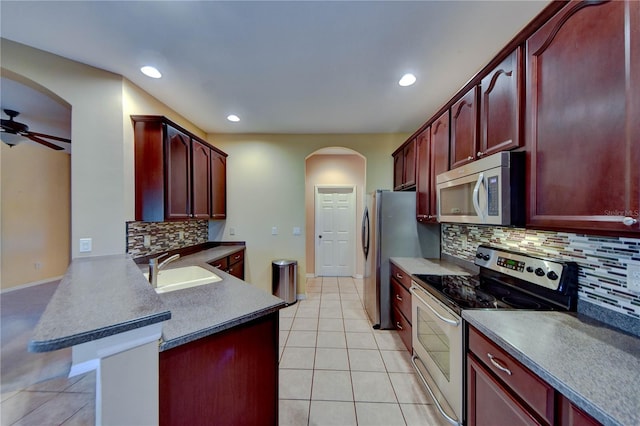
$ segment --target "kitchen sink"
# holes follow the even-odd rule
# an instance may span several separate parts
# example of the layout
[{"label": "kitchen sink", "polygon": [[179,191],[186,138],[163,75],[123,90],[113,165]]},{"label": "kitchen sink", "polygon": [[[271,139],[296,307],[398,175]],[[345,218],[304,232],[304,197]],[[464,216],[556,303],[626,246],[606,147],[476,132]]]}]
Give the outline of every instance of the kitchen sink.
[{"label": "kitchen sink", "polygon": [[[218,275],[206,269],[199,266],[187,266],[183,267],[168,269],[163,269],[158,272],[157,281],[156,293],[163,293],[217,282],[223,280]],[[148,272],[143,274],[148,280],[149,276]]]}]

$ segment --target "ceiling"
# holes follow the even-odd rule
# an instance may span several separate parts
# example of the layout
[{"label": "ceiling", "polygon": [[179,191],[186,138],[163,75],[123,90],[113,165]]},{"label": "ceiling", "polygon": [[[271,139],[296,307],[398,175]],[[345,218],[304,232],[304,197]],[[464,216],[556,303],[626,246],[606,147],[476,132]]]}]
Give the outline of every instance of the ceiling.
[{"label": "ceiling", "polygon": [[[413,132],[442,106],[522,28],[547,5],[548,1],[171,1],[18,1],[1,0],[0,5],[0,36],[5,38],[124,76],[208,133],[368,133]],[[161,79],[150,79],[139,72],[142,65],[154,65],[164,74]],[[401,88],[397,82],[406,71],[417,75],[416,85]],[[225,119],[228,114],[237,114],[242,120],[234,124]],[[2,107],[16,108],[9,104],[2,84]]]}]

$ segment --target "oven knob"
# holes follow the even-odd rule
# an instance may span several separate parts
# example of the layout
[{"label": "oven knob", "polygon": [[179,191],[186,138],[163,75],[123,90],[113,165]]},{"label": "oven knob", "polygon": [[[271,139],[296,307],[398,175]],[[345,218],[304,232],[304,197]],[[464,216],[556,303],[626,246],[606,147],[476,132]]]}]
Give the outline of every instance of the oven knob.
[{"label": "oven knob", "polygon": [[483,260],[488,261],[490,259],[490,255],[486,254],[482,256]]},{"label": "oven knob", "polygon": [[534,271],[533,267],[529,266],[526,269],[527,272],[531,273],[535,272]]},{"label": "oven knob", "polygon": [[542,268],[539,268],[535,269],[535,274],[540,277],[545,276],[545,272],[544,271]]},{"label": "oven knob", "polygon": [[547,275],[548,279],[552,280],[556,280],[558,279],[558,275],[553,271],[551,271],[547,273]]}]

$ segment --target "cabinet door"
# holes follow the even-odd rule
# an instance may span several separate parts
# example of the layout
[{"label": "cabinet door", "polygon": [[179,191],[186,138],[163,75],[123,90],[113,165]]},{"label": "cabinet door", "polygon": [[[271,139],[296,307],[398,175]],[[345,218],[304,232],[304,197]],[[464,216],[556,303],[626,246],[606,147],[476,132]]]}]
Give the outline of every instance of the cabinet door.
[{"label": "cabinet door", "polygon": [[226,219],[226,157],[222,154],[216,151],[212,151],[211,160],[211,217],[214,219]]},{"label": "cabinet door", "polygon": [[512,149],[521,146],[521,136],[523,125],[521,118],[523,110],[521,103],[521,93],[524,89],[522,85],[522,48],[518,48],[512,53],[482,80],[480,88],[481,94],[480,106],[481,112],[481,137],[480,150],[477,154],[478,157],[492,154],[496,152]]},{"label": "cabinet door", "polygon": [[210,218],[210,189],[211,149],[207,146],[193,139],[192,141],[192,217],[206,219]]},{"label": "cabinet door", "polygon": [[613,1],[604,3],[594,2],[571,2],[526,41],[527,71],[527,107],[526,124],[528,152],[528,226],[556,229],[576,229],[599,233],[640,233],[638,222],[640,213],[640,91],[640,1]]},{"label": "cabinet door", "polygon": [[405,146],[403,150],[403,183],[405,188],[414,187],[416,183],[416,159],[415,138]]},{"label": "cabinet door", "polygon": [[431,129],[429,126],[419,134],[416,139],[416,216],[418,221],[427,221],[431,220],[430,197],[432,190],[432,184],[430,170]]},{"label": "cabinet door", "polygon": [[190,199],[190,182],[191,178],[190,159],[190,137],[176,129],[167,125],[166,128],[166,149],[165,147],[166,169],[165,219],[185,219],[190,217],[191,200]]},{"label": "cabinet door", "polygon": [[404,183],[404,154],[402,150],[393,156],[394,170],[394,180],[393,182],[394,190],[402,190]]},{"label": "cabinet door", "polygon": [[500,383],[468,354],[467,359],[467,405],[468,409],[467,420],[469,426],[498,425],[542,425],[539,421]]},{"label": "cabinet door", "polygon": [[451,107],[451,167],[452,169],[472,161],[476,158],[477,148],[477,87],[474,87]]},{"label": "cabinet door", "polygon": [[438,175],[449,170],[450,149],[449,136],[449,113],[447,112],[432,124],[431,129],[432,129],[430,150],[430,181],[431,179],[430,190],[429,215],[433,220],[437,219],[438,210],[437,205],[437,194],[436,179]]},{"label": "cabinet door", "polygon": [[559,405],[560,412],[558,416],[560,426],[597,426],[602,424],[581,410],[573,404],[565,397],[563,395],[559,395],[560,402]]},{"label": "cabinet door", "polygon": [[449,124],[449,112],[447,111],[440,116],[431,126],[430,172],[431,186],[430,190],[429,213],[433,218],[437,218],[437,199],[436,178],[438,174],[449,170],[449,151],[450,147]]}]

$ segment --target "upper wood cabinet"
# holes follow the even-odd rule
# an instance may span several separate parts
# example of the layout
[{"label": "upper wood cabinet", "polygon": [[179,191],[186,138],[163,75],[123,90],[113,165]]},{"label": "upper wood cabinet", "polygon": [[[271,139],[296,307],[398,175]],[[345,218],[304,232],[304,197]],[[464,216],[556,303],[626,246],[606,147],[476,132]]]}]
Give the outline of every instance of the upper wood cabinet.
[{"label": "upper wood cabinet", "polygon": [[478,89],[476,85],[451,107],[451,169],[470,162],[476,159],[478,130],[477,125],[478,108],[477,97]]},{"label": "upper wood cabinet", "polygon": [[393,154],[394,162],[394,190],[402,190],[413,189],[416,184],[416,148],[415,139],[413,139],[407,143],[406,143]]},{"label": "upper wood cabinet", "polygon": [[224,218],[226,213],[226,166],[221,167],[219,163],[226,164],[226,154],[210,146],[204,141],[162,116],[131,116],[134,125],[135,151],[135,220],[152,221],[219,218]]},{"label": "upper wood cabinet", "polygon": [[530,37],[526,43],[527,87],[527,109],[526,113],[528,210],[527,225],[552,229],[576,229],[602,232],[639,234],[640,212],[640,108],[640,1],[613,1],[609,2],[571,2]]},{"label": "upper wood cabinet", "polygon": [[416,153],[417,157],[416,164],[416,217],[419,222],[432,222],[437,220],[436,175],[449,170],[449,112],[447,111],[416,137]]},{"label": "upper wood cabinet", "polygon": [[480,86],[480,138],[479,149],[475,154],[477,158],[495,153],[520,147],[522,143],[523,122],[522,118],[524,107],[522,103],[524,87],[523,82],[522,49],[519,47],[482,79]]},{"label": "upper wood cabinet", "polygon": [[211,217],[214,219],[226,219],[226,155],[212,149],[211,156],[211,196]]}]

